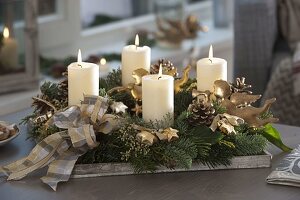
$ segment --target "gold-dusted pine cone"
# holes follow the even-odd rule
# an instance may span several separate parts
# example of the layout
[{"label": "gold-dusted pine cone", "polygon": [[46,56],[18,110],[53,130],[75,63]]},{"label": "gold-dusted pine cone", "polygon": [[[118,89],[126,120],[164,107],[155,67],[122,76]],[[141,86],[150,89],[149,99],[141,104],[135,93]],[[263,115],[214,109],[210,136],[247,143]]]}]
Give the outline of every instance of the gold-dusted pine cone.
[{"label": "gold-dusted pine cone", "polygon": [[164,59],[159,59],[157,63],[152,65],[151,66],[150,73],[153,74],[158,74],[159,72],[160,64],[162,67],[163,74],[165,74],[175,77],[179,76],[178,75],[177,68],[175,67],[171,61]]},{"label": "gold-dusted pine cone", "polygon": [[188,112],[190,112],[190,114],[188,118],[188,120],[190,124],[195,126],[200,125],[207,125],[207,126],[211,125],[212,122],[215,116],[215,110],[210,102],[195,100],[193,100],[192,104],[190,104],[188,108]]},{"label": "gold-dusted pine cone", "polygon": [[250,84],[246,84],[245,81],[245,77],[241,77],[243,78],[236,78],[236,81],[235,82],[230,84],[232,92],[235,93],[241,93],[252,94],[252,91],[248,90],[252,87]]}]

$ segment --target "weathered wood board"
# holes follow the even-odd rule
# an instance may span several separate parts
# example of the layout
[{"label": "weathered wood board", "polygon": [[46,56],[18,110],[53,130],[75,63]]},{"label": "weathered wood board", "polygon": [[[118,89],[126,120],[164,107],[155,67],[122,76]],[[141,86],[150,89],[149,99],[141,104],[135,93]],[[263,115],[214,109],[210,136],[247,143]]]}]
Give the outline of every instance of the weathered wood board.
[{"label": "weathered wood board", "polygon": [[[238,169],[261,168],[266,168],[271,166],[271,155],[265,154],[266,155],[248,156],[244,156],[236,157],[232,159],[232,164],[229,166],[224,166],[222,165],[215,168],[210,168],[207,166],[202,164],[194,163],[190,169],[186,169],[178,168],[171,170],[167,168],[160,168],[154,173],[161,173],[182,172],[197,171],[210,170],[233,169]],[[83,164],[75,165],[71,178],[76,178],[98,177],[102,176],[114,176],[127,175],[136,174],[132,168],[129,163],[100,163],[98,164]]]}]

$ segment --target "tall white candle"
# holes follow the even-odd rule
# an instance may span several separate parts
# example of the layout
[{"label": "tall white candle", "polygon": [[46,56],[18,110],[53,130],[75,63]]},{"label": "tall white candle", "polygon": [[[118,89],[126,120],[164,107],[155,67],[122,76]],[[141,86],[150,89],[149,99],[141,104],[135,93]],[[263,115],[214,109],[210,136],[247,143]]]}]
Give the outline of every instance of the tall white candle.
[{"label": "tall white candle", "polygon": [[99,95],[99,66],[95,64],[92,63],[82,62],[81,53],[80,49],[78,52],[78,61],[70,64],[68,67],[68,95],[69,105],[79,105],[83,99],[84,95]]},{"label": "tall white candle", "polygon": [[6,26],[3,31],[3,43],[1,48],[0,49],[0,61],[2,66],[8,69],[16,69],[20,68],[21,65],[19,65],[18,60],[18,45],[16,41],[16,40],[9,36],[9,30]]},{"label": "tall white candle", "polygon": [[135,40],[135,45],[129,45],[124,47],[122,51],[122,62],[121,66],[122,72],[122,85],[126,87],[129,83],[133,83],[134,79],[132,77],[132,72],[137,69],[139,68],[143,68],[148,71],[150,71],[151,59],[151,49],[147,46],[139,47],[139,38],[137,34]]},{"label": "tall white candle", "polygon": [[149,121],[164,120],[164,118],[169,113],[173,119],[174,111],[174,77],[167,75],[162,75],[162,69],[160,66],[160,70],[159,74],[153,75],[147,75],[142,77],[142,108],[143,118],[145,121]]},{"label": "tall white candle", "polygon": [[200,91],[204,91],[208,90],[212,91],[213,89],[213,85],[215,80],[223,80],[227,81],[227,61],[223,59],[213,57],[213,49],[210,45],[209,56],[210,57],[201,59],[197,62],[197,90]]}]

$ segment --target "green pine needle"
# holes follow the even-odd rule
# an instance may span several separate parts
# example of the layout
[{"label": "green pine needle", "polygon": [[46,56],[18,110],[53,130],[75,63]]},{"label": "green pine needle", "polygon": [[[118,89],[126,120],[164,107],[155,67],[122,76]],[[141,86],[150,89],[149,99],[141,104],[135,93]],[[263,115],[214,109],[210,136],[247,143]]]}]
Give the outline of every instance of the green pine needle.
[{"label": "green pine needle", "polygon": [[236,151],[235,155],[239,156],[256,155],[262,154],[265,149],[266,149],[267,145],[267,140],[261,135],[256,134],[252,135],[242,134],[238,134],[237,136],[236,134],[235,141]]}]

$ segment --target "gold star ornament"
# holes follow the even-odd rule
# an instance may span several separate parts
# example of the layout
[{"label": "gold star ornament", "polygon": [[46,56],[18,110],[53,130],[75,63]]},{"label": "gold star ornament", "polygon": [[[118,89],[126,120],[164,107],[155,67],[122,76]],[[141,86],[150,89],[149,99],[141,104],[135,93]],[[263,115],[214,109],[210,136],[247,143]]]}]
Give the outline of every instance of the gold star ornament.
[{"label": "gold star ornament", "polygon": [[169,128],[165,129],[156,133],[157,137],[162,141],[167,140],[169,142],[173,141],[179,138],[178,133],[177,135],[178,131],[178,130],[172,128]]}]

